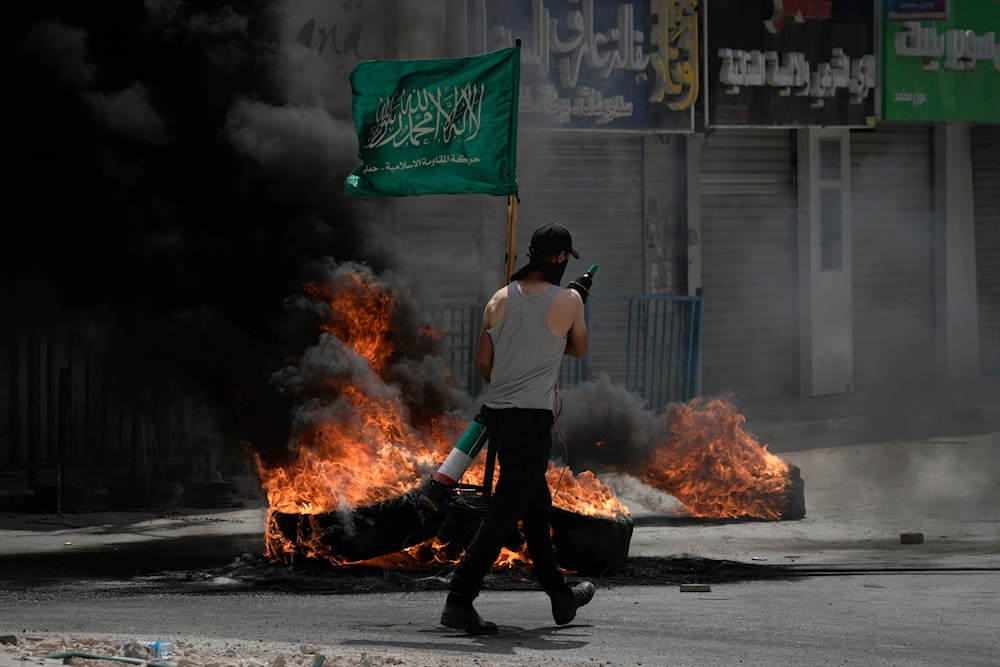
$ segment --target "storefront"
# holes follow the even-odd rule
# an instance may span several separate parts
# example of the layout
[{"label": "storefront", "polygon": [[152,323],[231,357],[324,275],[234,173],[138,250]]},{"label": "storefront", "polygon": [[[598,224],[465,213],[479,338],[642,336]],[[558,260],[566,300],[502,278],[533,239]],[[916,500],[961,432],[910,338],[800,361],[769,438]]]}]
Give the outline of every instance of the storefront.
[{"label": "storefront", "polygon": [[972,128],[972,157],[976,250],[976,267],[980,368],[983,375],[991,376],[1000,375],[1000,125],[985,125]]},{"label": "storefront", "polygon": [[925,124],[897,126],[886,124],[871,130],[851,132],[852,233],[854,376],[856,389],[929,379],[935,368],[934,282],[935,278],[932,128]]},{"label": "storefront", "polygon": [[700,202],[701,208],[700,244],[704,306],[702,390],[708,395],[732,390],[738,397],[764,397],[797,394],[798,384],[796,353],[798,336],[795,193],[793,179],[793,130],[728,130],[711,135],[701,146]]}]

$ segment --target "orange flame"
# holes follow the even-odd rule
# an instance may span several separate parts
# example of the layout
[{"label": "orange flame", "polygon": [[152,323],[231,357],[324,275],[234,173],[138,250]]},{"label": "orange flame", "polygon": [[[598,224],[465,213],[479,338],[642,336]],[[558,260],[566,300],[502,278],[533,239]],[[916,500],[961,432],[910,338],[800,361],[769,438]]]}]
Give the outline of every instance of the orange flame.
[{"label": "orange flame", "polygon": [[[394,328],[396,299],[390,286],[359,267],[340,267],[328,282],[309,283],[304,289],[324,314],[318,343],[279,374],[299,401],[293,420],[294,441],[287,464],[270,466],[258,458],[257,469],[270,506],[266,529],[266,555],[277,562],[294,553],[325,559],[338,566],[353,563],[323,544],[316,517],[327,513],[346,512],[396,498],[413,490],[441,464],[466,426],[466,418],[447,413],[419,423],[411,417],[400,388],[389,377],[402,338]],[[649,485],[675,497],[696,517],[778,519],[788,499],[784,492],[790,481],[790,467],[742,429],[744,418],[724,398],[672,405],[666,420],[668,434],[631,473]],[[586,516],[628,517],[628,510],[590,470],[575,475],[569,468],[550,464],[546,474],[555,507]],[[384,567],[403,568],[436,563],[455,563],[458,557],[437,537],[422,543],[363,563]],[[525,547],[517,551],[504,549],[495,565],[513,567],[530,563]],[[290,539],[278,528],[278,515],[303,516],[295,541]],[[482,485],[486,455],[480,455],[463,477],[469,483]],[[441,335],[422,324],[418,334],[431,348]]]},{"label": "orange flame", "polygon": [[567,468],[558,468],[551,461],[546,475],[553,497],[553,506],[585,516],[604,517],[629,516],[629,511],[618,499],[608,486],[599,481],[592,471],[586,470],[576,476]]},{"label": "orange flame", "polygon": [[365,359],[374,373],[381,375],[384,370],[386,362],[397,349],[390,338],[391,320],[395,303],[390,292],[386,291],[387,286],[374,284],[357,273],[342,273],[343,284],[307,283],[304,290],[316,299],[328,303],[330,307],[330,317],[320,325],[321,329],[333,334],[350,345],[354,351]]},{"label": "orange flame", "polygon": [[743,428],[744,418],[729,400],[719,398],[707,400],[696,399],[684,404],[673,404],[667,414],[668,440],[653,448],[648,463],[636,475],[644,482],[677,498],[694,516],[708,518],[731,518],[748,517],[768,519],[779,519],[788,502],[785,492],[791,481],[791,467],[780,458],[771,453]]},{"label": "orange flame", "polygon": [[[339,268],[329,282],[308,283],[304,289],[326,315],[320,324],[321,338],[298,362],[282,370],[288,385],[300,396],[293,423],[294,442],[287,464],[270,466],[258,458],[257,469],[270,507],[266,530],[267,556],[275,561],[296,553],[327,559],[338,566],[350,563],[321,542],[320,530],[302,530],[293,542],[277,528],[277,515],[307,515],[307,527],[317,514],[345,512],[391,499],[413,490],[441,464],[468,423],[454,414],[440,415],[424,427],[413,424],[399,387],[387,379],[390,361],[399,348],[399,335],[393,329],[396,300],[390,287],[361,268]],[[557,506],[589,515],[628,515],[627,509],[588,471],[576,478],[571,471],[551,466],[547,474]],[[446,545],[436,539],[366,563],[400,567],[415,563],[454,562],[445,552]],[[504,551],[497,563],[517,564],[529,562],[526,553]],[[485,456],[479,456],[465,476],[482,484]],[[425,325],[420,331],[427,340],[436,340],[435,332]]]}]

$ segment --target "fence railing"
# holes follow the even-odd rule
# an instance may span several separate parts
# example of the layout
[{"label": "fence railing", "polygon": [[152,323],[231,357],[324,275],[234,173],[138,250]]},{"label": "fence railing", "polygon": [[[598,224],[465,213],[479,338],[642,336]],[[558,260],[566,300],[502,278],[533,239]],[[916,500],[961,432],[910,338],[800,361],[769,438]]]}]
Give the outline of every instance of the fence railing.
[{"label": "fence railing", "polygon": [[[560,373],[560,385],[566,389],[604,374],[645,399],[649,408],[658,414],[664,412],[669,403],[688,401],[700,393],[702,296],[648,295],[624,296],[590,297],[586,309],[591,341],[589,356],[584,359],[565,357]],[[442,327],[450,333],[442,341],[442,355],[456,374],[456,380],[474,396],[482,392],[483,384],[473,368],[473,360],[478,341],[482,307],[448,308],[443,315]]]},{"label": "fence railing", "polygon": [[[199,448],[189,436],[187,404],[173,387],[161,386],[150,392],[134,392],[128,382],[111,373],[103,354],[78,335],[57,328],[50,331],[17,331],[0,339],[0,469],[77,470],[80,475],[91,474],[88,467],[100,460],[103,472],[145,482],[152,456],[160,471],[165,461],[206,473],[215,464],[194,455]],[[559,385],[568,388],[606,374],[611,380],[642,396],[652,410],[662,413],[670,402],[687,401],[700,393],[702,297],[648,296],[594,297],[587,302],[587,317],[592,341],[587,359],[564,358]],[[442,310],[435,326],[447,333],[441,340],[441,355],[455,376],[455,384],[477,397],[485,387],[473,364],[481,324],[482,306],[467,306]],[[71,481],[59,471],[60,479],[67,484]]]}]

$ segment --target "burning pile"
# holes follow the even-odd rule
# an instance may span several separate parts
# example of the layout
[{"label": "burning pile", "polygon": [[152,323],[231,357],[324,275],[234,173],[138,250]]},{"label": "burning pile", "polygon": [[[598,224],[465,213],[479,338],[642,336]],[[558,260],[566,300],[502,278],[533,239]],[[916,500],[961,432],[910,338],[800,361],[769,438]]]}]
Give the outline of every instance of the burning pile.
[{"label": "burning pile", "polygon": [[[442,362],[430,355],[438,334],[423,326],[415,334],[404,330],[406,297],[362,265],[330,266],[324,279],[305,285],[305,295],[294,304],[320,314],[320,339],[295,362],[276,372],[275,381],[295,398],[298,406],[293,417],[294,443],[287,462],[271,466],[258,458],[257,468],[268,499],[267,556],[276,561],[301,552],[339,564],[367,559],[367,549],[354,553],[337,553],[325,539],[333,526],[347,535],[366,530],[366,514],[390,507],[409,516],[405,530],[420,534],[418,518],[408,506],[409,496],[440,464],[467,423],[460,409],[443,410],[433,415],[422,414],[428,403],[448,405],[447,392],[438,388],[452,386]],[[551,465],[548,475],[554,489],[559,484],[555,507],[590,515],[628,515],[627,510],[591,472],[575,477],[571,471]],[[482,459],[466,473],[471,478],[483,479]],[[288,516],[305,518],[289,530]],[[377,543],[370,548],[377,553],[382,549]]]},{"label": "burning pile", "polygon": [[[434,353],[439,335],[427,327],[407,329],[406,296],[362,265],[328,265],[324,277],[306,286],[304,295],[293,303],[319,316],[320,338],[298,359],[275,373],[275,382],[295,399],[292,448],[286,461],[272,465],[258,459],[257,467],[269,504],[266,540],[268,558],[281,562],[302,554],[340,565],[375,559],[392,566],[433,562],[454,562],[456,557],[436,535],[439,524],[428,524],[415,498],[420,486],[444,460],[467,423],[468,397],[463,405],[442,361]],[[670,438],[621,470],[679,499],[695,516],[780,518],[790,469],[740,430],[740,416],[719,401],[676,406],[668,417]],[[628,520],[628,538],[631,534],[629,511],[590,470],[575,475],[568,467],[551,463],[547,474],[556,511],[590,519]],[[466,473],[465,480],[483,480],[485,456],[480,456]],[[504,551],[497,563],[524,564],[529,558],[522,552]],[[388,511],[397,517],[395,527],[387,527],[381,513]],[[554,518],[554,541],[560,542]]]},{"label": "burning pile", "polygon": [[672,404],[667,415],[668,440],[652,449],[645,465],[630,472],[648,485],[671,495],[682,503],[693,516],[707,518],[736,518],[747,517],[765,519],[800,518],[794,489],[799,481],[797,470],[769,451],[743,429],[744,418],[730,401],[720,398],[705,400],[696,399],[684,404]]},{"label": "burning pile", "polygon": [[387,380],[389,365],[398,350],[399,339],[393,335],[394,300],[390,286],[362,267],[336,267],[328,283],[307,284],[306,295],[322,314],[320,339],[295,363],[276,373],[276,381],[299,401],[293,420],[294,448],[288,464],[271,468],[258,464],[271,510],[306,514],[346,510],[392,498],[408,491],[449,446],[448,434],[459,424],[457,417],[424,424],[414,424],[399,386]]}]

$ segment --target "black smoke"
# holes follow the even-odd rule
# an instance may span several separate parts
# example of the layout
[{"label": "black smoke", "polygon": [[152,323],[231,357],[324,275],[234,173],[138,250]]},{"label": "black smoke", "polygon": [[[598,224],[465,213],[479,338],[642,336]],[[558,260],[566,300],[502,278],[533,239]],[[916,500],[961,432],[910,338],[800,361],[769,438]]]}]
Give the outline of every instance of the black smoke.
[{"label": "black smoke", "polygon": [[364,253],[364,225],[340,186],[355,162],[354,135],[320,106],[292,105],[286,97],[288,67],[283,54],[280,3],[257,0],[103,0],[96,2],[20,2],[6,8],[2,25],[4,100],[2,104],[5,228],[0,265],[3,332],[70,329],[107,355],[108,363],[139,395],[171,384],[220,407],[232,432],[261,446],[284,447],[288,412],[269,384],[270,375],[313,334],[282,307],[287,295],[299,292],[303,277],[317,262],[355,260],[383,269],[381,257]]}]

